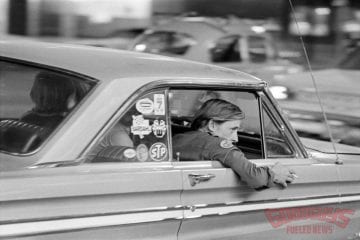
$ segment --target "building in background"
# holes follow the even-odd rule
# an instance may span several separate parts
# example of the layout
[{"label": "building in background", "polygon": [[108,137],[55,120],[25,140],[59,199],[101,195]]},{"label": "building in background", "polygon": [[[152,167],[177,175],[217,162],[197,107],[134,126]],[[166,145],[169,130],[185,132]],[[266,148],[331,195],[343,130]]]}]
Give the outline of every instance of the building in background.
[{"label": "building in background", "polygon": [[94,0],[63,0],[59,1],[45,0],[18,0],[14,1],[8,1],[9,7],[8,15],[9,22],[8,33],[13,34],[35,36],[50,36],[73,37],[103,37],[123,29],[146,28],[151,21],[152,12],[152,0],[104,0],[100,1]]},{"label": "building in background", "polygon": [[[142,29],[146,28],[152,24],[156,15],[172,15],[183,14],[187,12],[196,12],[200,15],[213,16],[225,16],[232,15],[242,18],[262,19],[268,21],[268,31],[273,34],[282,48],[303,51],[298,38],[302,37],[308,50],[308,54],[315,68],[321,68],[334,64],[328,60],[336,60],[338,54],[343,52],[344,47],[357,45],[360,38],[360,0],[293,0],[293,7],[291,7],[288,0],[162,0],[41,0],[0,0],[0,32],[21,35],[40,37],[47,36],[71,38],[122,36],[123,31]],[[302,56],[299,62],[304,62]],[[297,21],[293,20],[295,15]]]}]

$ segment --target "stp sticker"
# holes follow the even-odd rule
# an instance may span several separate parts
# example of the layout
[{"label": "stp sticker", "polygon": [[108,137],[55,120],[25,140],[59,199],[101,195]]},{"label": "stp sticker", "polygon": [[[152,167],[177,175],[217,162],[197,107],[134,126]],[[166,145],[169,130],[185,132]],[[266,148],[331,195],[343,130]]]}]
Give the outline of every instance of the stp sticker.
[{"label": "stp sticker", "polygon": [[165,99],[164,94],[154,94],[154,114],[157,115],[165,115]]},{"label": "stp sticker", "polygon": [[136,154],[138,161],[143,162],[145,162],[148,158],[149,155],[147,146],[144,144],[139,144],[136,149]]},{"label": "stp sticker", "polygon": [[152,113],[154,109],[154,105],[152,100],[148,98],[144,98],[137,101],[136,106],[137,111],[138,111],[143,114],[150,114]]},{"label": "stp sticker", "polygon": [[148,135],[152,132],[152,128],[149,123],[149,120],[145,120],[143,116],[141,115],[137,115],[139,116],[132,116],[133,119],[131,129],[131,133],[133,133],[135,135],[139,135],[141,139],[144,138],[144,135]]},{"label": "stp sticker", "polygon": [[150,149],[150,158],[154,161],[162,161],[166,158],[167,154],[167,148],[165,144],[160,142],[153,144]]},{"label": "stp sticker", "polygon": [[166,128],[165,121],[163,120],[154,120],[152,127],[153,132],[156,137],[159,138],[163,138],[166,133]]}]

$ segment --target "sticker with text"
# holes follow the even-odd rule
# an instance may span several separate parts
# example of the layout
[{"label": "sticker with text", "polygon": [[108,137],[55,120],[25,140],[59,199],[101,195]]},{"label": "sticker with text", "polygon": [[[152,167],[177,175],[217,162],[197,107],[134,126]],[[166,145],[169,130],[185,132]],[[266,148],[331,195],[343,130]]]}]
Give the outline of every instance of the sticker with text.
[{"label": "sticker with text", "polygon": [[145,135],[149,135],[152,131],[152,128],[149,123],[149,120],[143,119],[145,118],[141,115],[137,115],[139,116],[132,116],[133,119],[131,129],[131,133],[135,134],[133,135],[138,135],[141,139],[144,138]]},{"label": "sticker with text", "polygon": [[144,144],[139,144],[136,149],[136,156],[138,160],[138,161],[143,162],[147,161],[149,155],[148,151],[148,147]]},{"label": "sticker with text", "polygon": [[136,110],[141,113],[144,114],[151,114],[153,112],[154,108],[154,104],[152,100],[148,98],[144,98],[137,101],[136,106]]},{"label": "sticker with text", "polygon": [[157,115],[165,115],[165,98],[164,94],[154,94],[154,114]]},{"label": "sticker with text", "polygon": [[153,161],[162,161],[166,158],[167,154],[167,148],[165,144],[161,142],[157,142],[159,143],[154,143],[151,147],[149,151],[150,151],[150,156]]},{"label": "sticker with text", "polygon": [[136,155],[136,151],[134,149],[128,148],[130,149],[126,149],[123,154],[126,158],[130,158],[130,159],[135,157]]}]

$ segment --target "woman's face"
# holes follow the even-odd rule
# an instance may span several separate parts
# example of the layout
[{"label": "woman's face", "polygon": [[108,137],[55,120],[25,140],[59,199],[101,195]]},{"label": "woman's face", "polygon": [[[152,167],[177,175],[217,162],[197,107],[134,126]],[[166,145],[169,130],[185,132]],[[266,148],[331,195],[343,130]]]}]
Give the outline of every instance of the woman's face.
[{"label": "woman's face", "polygon": [[211,120],[210,122],[209,120],[209,128],[214,136],[218,136],[219,137],[224,138],[233,142],[238,142],[238,135],[237,133],[240,129],[241,124],[241,120],[233,120],[227,121],[220,123],[214,122],[216,121]]}]

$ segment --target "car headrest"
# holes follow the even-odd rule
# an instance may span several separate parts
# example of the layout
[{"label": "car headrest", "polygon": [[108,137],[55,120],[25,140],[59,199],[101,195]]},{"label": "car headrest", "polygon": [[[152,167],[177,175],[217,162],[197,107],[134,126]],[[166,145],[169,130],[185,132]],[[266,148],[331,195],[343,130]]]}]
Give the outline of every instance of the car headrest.
[{"label": "car headrest", "polygon": [[47,129],[36,125],[16,120],[2,120],[0,123],[0,150],[1,150],[13,153],[27,153],[37,148],[42,141],[46,135]]}]

